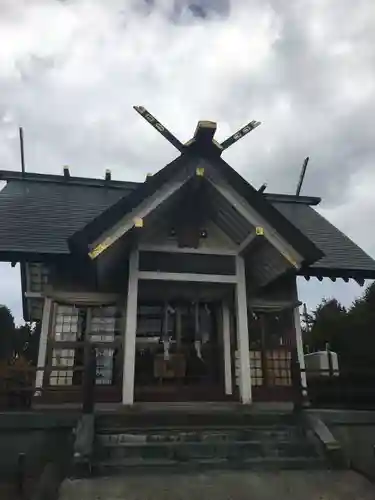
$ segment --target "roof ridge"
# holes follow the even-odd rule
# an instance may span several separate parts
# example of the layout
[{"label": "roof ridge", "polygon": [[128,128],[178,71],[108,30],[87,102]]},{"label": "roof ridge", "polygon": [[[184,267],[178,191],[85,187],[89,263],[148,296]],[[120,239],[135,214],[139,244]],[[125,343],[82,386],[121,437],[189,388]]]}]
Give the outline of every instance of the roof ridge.
[{"label": "roof ridge", "polygon": [[77,185],[91,187],[98,187],[119,189],[130,188],[134,188],[143,183],[138,182],[115,180],[108,180],[97,178],[75,176],[71,176],[67,178],[63,175],[28,172],[23,173],[18,171],[0,170],[0,180],[8,181],[17,180],[21,181],[23,180],[31,182],[42,182],[59,184],[70,185]]},{"label": "roof ridge", "polygon": [[[23,175],[21,171],[0,170],[0,181],[19,180],[26,180],[32,182],[39,182],[54,183],[68,185],[77,185],[91,187],[98,187],[116,189],[131,188],[135,188],[142,184],[142,182],[115,180],[108,180],[97,178],[75,176],[71,176],[67,178],[62,174],[48,174],[32,172],[25,172]],[[263,193],[266,199],[271,202],[298,203],[316,206],[321,202],[321,198],[312,196],[297,196],[292,194],[278,193]]]}]

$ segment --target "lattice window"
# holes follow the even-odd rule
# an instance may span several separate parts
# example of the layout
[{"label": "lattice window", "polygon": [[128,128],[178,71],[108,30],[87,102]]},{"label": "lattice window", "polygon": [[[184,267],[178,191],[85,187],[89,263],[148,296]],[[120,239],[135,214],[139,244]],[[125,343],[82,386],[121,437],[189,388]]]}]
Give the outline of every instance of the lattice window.
[{"label": "lattice window", "polygon": [[[120,319],[120,312],[116,306],[88,307],[76,307],[72,305],[59,305],[55,306],[54,324],[51,333],[51,339],[57,343],[52,350],[51,362],[53,366],[72,368],[76,365],[82,366],[84,349],[83,342],[108,343],[108,347],[101,345],[96,348],[97,363],[96,380],[96,385],[110,385],[113,381],[115,350],[112,344],[119,333]],[[71,385],[82,382],[78,371],[73,379],[73,369],[51,371],[50,385]],[[71,347],[68,343],[80,341],[80,345]]]},{"label": "lattice window", "polygon": [[[52,338],[58,342],[63,342],[76,341],[78,332],[79,321],[78,310],[73,306],[57,305],[55,309],[55,320],[52,332]],[[55,348],[52,352],[52,366],[67,367],[74,367],[75,349]],[[50,385],[72,385],[73,381],[73,370],[61,370],[51,371],[50,380]]]},{"label": "lattice window", "polygon": [[277,350],[271,350],[265,352],[267,371],[267,381],[269,386],[288,386],[292,385],[291,374],[291,352],[283,349],[279,349]]},{"label": "lattice window", "polygon": [[48,267],[42,263],[30,263],[27,265],[28,275],[28,281],[29,291],[34,292],[42,292],[45,288],[49,281],[50,272]]},{"label": "lattice window", "polygon": [[251,378],[251,384],[254,386],[259,386],[263,385],[263,379],[262,358],[261,351],[250,351],[250,356]]},{"label": "lattice window", "polygon": [[[262,386],[264,383],[263,370],[262,359],[262,355],[261,351],[250,351],[249,354],[250,360],[250,364],[251,382],[252,386]],[[239,360],[239,353],[237,350],[235,353],[235,365],[236,385],[239,386],[240,367]]]},{"label": "lattice window", "polygon": [[[113,342],[118,333],[119,319],[117,309],[115,306],[108,306],[104,307],[91,308],[90,328],[89,329],[90,340],[94,342]],[[101,346],[96,349],[97,362],[96,381],[96,385],[109,385],[112,383],[114,366],[114,349]]]}]

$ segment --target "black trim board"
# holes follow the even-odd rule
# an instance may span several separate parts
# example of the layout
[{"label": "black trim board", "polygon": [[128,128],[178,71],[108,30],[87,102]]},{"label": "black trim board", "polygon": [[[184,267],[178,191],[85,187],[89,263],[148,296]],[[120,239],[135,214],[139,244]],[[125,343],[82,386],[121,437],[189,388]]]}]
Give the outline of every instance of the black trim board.
[{"label": "black trim board", "polygon": [[112,226],[126,214],[136,207],[144,200],[150,196],[174,175],[181,168],[187,164],[191,157],[185,154],[178,157],[154,175],[150,177],[136,189],[129,194],[123,197],[116,203],[100,214],[98,217],[91,221],[82,229],[73,234],[68,240],[69,247],[72,251],[76,250],[80,251],[87,252],[90,244],[98,238],[106,230]]},{"label": "black trim board", "polygon": [[306,264],[310,264],[317,261],[324,256],[323,252],[300,231],[291,223],[275,208],[271,204],[262,193],[258,191],[239,174],[227,163],[221,158],[216,158],[213,162],[217,170],[228,183],[261,215],[283,236],[304,259]]}]

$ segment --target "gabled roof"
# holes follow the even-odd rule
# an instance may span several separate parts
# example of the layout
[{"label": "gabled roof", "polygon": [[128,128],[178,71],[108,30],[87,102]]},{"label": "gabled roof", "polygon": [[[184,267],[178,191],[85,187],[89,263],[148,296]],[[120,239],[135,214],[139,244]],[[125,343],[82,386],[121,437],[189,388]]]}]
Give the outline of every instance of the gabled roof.
[{"label": "gabled roof", "polygon": [[[71,177],[67,181],[64,176],[26,173],[23,179],[19,172],[0,171],[0,180],[9,181],[0,193],[0,260],[11,261],[37,259],[48,256],[64,256],[69,255],[68,239],[78,230],[84,227],[108,208],[142,184],[136,183]],[[303,274],[327,276],[355,275],[368,279],[375,278],[375,261],[353,242],[317,212],[313,207],[319,204],[321,198],[280,194],[264,193],[263,197],[281,214],[307,237],[324,253],[323,257],[303,270]]]},{"label": "gabled roof", "polygon": [[256,212],[266,220],[301,256],[306,264],[314,262],[323,256],[322,252],[298,229],[294,226],[278,211],[267,200],[264,195],[255,189],[219,156],[205,158],[200,154],[185,152],[133,191],[130,195],[118,200],[114,205],[106,210],[95,219],[88,223],[86,227],[77,231],[70,239],[71,248],[81,247],[87,253],[90,249],[90,245],[106,231],[112,227],[128,213],[159,189],[183,168],[190,163],[197,165],[201,163],[203,159],[210,164],[229,185],[254,208]]}]

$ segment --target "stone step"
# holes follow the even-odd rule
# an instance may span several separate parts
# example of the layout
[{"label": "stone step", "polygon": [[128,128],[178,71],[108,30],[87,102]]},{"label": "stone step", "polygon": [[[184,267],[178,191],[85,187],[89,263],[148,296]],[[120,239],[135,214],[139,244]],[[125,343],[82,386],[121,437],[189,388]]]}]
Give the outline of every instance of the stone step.
[{"label": "stone step", "polygon": [[309,457],[316,456],[316,452],[314,448],[310,443],[304,442],[297,443],[283,442],[276,442],[272,444],[259,442],[232,442],[228,443],[218,443],[214,444],[200,443],[146,444],[142,446],[134,445],[125,445],[121,447],[104,447],[96,451],[96,456],[100,459],[136,458],[140,457],[144,459],[154,459],[152,458],[187,460],[198,458],[216,458],[235,459],[247,457]]},{"label": "stone step", "polygon": [[127,428],[121,429],[102,429],[96,434],[97,441],[100,445],[111,446],[118,446],[124,443],[165,442],[208,442],[263,440],[293,440],[305,437],[305,431],[301,428],[296,426],[294,427],[263,427],[251,428],[247,427],[207,428],[193,428],[177,429],[173,428],[131,429]]},{"label": "stone step", "polygon": [[93,471],[94,475],[105,476],[131,474],[152,472],[153,474],[164,473],[194,472],[213,469],[220,470],[241,470],[239,469],[266,471],[267,470],[320,470],[327,469],[327,464],[321,459],[314,457],[304,457],[290,458],[286,459],[282,457],[262,458],[248,458],[241,460],[232,460],[217,457],[213,458],[199,459],[187,461],[174,459],[159,459],[145,460],[132,458],[117,460],[102,461],[98,462],[93,465]]},{"label": "stone step", "polygon": [[198,457],[222,458],[255,457],[275,457],[315,456],[317,452],[314,446],[307,437],[284,435],[277,438],[268,435],[254,436],[251,433],[239,436],[243,439],[237,439],[237,435],[227,434],[221,431],[217,433],[207,435],[193,434],[175,434],[173,440],[168,434],[161,434],[162,439],[154,439],[157,435],[149,435],[132,433],[115,435],[100,435],[96,437],[95,455],[99,459],[141,457],[145,459],[158,458],[169,459],[182,458],[186,460]]},{"label": "stone step", "polygon": [[98,414],[96,417],[96,425],[98,430],[105,429],[139,427],[137,428],[174,427],[210,427],[214,423],[217,427],[236,426],[271,426],[294,425],[296,421],[296,417],[291,413],[258,412],[254,413],[242,408],[238,407],[233,411],[193,411],[188,408],[184,411],[154,411],[150,410],[142,412],[140,411],[131,411],[115,414]]},{"label": "stone step", "polygon": [[159,412],[149,425],[145,425],[151,415],[146,415],[143,421],[117,415],[96,418],[96,430],[94,464],[98,474],[114,473],[128,470],[169,470],[211,468],[245,468],[262,470],[323,468],[327,466],[309,433],[293,414],[252,414],[238,411],[230,414],[217,414],[213,415],[199,414],[186,415],[182,413],[164,415]]}]

